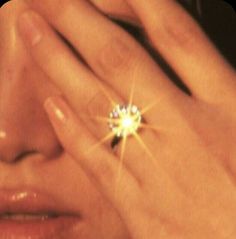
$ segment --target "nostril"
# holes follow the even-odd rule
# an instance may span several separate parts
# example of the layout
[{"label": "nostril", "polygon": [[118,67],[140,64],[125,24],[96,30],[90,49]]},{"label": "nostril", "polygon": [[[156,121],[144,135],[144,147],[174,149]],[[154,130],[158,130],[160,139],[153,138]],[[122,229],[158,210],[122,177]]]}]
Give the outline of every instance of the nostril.
[{"label": "nostril", "polygon": [[15,155],[8,155],[8,157],[5,156],[5,157],[1,155],[0,157],[0,161],[4,162],[5,163],[10,164],[18,162],[26,158],[27,157],[29,157],[33,155],[34,154],[38,154],[38,152],[33,150],[31,151],[22,151],[22,153]]},{"label": "nostril", "polygon": [[[58,157],[56,156],[63,154],[63,149],[55,134],[51,129],[50,125],[45,123],[44,121],[42,122],[37,119],[38,124],[34,124],[30,123],[25,124],[25,122],[19,120],[17,124],[12,121],[8,121],[8,125],[4,125],[0,130],[0,162],[9,163],[15,163],[24,160],[28,158],[36,158],[53,159]],[[36,125],[40,125],[40,129],[37,131]],[[24,123],[22,126],[22,122]]]},{"label": "nostril", "polygon": [[21,153],[15,157],[14,162],[16,162],[20,161],[26,157],[28,157],[32,155],[32,154],[36,154],[39,153],[35,150],[30,150],[32,151],[26,151]]}]

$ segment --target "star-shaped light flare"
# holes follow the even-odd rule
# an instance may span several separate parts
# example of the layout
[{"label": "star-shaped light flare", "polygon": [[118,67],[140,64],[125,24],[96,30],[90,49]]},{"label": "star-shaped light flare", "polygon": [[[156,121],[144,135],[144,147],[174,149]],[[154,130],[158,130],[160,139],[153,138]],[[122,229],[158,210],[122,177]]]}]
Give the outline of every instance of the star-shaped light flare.
[{"label": "star-shaped light flare", "polygon": [[153,102],[149,105],[145,105],[143,109],[140,110],[137,106],[133,104],[133,100],[135,84],[135,80],[133,79],[131,87],[130,97],[129,98],[129,102],[127,105],[117,104],[112,98],[105,88],[100,84],[98,84],[104,94],[110,102],[114,109],[110,113],[108,117],[100,116],[95,116],[91,118],[102,123],[106,122],[111,131],[106,135],[96,144],[92,146],[88,150],[89,152],[100,145],[105,143],[115,137],[122,139],[121,151],[120,156],[120,164],[118,169],[117,178],[117,183],[115,191],[117,191],[121,175],[121,170],[123,166],[125,153],[125,149],[128,143],[127,137],[134,137],[145,152],[146,152],[152,163],[156,164],[155,156],[151,152],[148,147],[142,139],[138,132],[141,128],[151,130],[158,131],[157,127],[144,122],[144,114],[155,106],[157,102]]}]

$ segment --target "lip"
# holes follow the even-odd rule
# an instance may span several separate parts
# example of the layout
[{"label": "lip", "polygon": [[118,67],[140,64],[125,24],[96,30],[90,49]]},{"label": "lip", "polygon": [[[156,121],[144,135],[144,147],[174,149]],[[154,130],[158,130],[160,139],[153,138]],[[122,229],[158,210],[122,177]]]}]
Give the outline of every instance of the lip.
[{"label": "lip", "polygon": [[6,219],[0,218],[0,238],[3,239],[7,238],[22,239],[27,238],[35,239],[58,238],[62,234],[69,235],[72,230],[76,226],[81,223],[81,216],[69,210],[59,203],[55,201],[53,197],[48,194],[40,192],[36,190],[23,189],[19,190],[11,190],[5,189],[0,191],[0,215],[7,214],[22,214],[43,215],[41,214],[53,215],[53,217],[49,216],[36,219],[32,219],[24,220],[25,219],[18,220]]}]

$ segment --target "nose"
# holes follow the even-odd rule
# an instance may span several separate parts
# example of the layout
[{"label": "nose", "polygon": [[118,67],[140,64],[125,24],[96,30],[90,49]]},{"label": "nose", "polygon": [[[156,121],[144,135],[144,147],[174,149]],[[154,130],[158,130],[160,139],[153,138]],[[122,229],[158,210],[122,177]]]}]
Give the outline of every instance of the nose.
[{"label": "nose", "polygon": [[41,154],[46,158],[54,158],[61,150],[60,145],[50,124],[46,114],[43,108],[43,101],[50,95],[55,95],[59,93],[55,87],[50,84],[47,78],[39,68],[34,63],[31,58],[29,53],[25,50],[24,45],[21,41],[16,29],[16,20],[17,14],[21,9],[20,5],[18,10],[14,4],[14,8],[9,2],[8,6],[0,9],[0,34],[1,38],[0,45],[0,163],[3,162],[11,163],[16,161],[29,153],[36,153]]}]

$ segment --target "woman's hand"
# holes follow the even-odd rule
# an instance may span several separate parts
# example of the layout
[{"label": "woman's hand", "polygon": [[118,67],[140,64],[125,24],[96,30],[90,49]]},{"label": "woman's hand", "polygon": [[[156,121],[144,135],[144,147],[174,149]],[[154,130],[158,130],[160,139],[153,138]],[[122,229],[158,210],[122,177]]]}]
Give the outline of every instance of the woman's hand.
[{"label": "woman's hand", "polygon": [[107,16],[111,17],[111,18],[120,20],[131,23],[132,24],[141,26],[140,20],[126,0],[89,0],[96,8]]},{"label": "woman's hand", "polygon": [[[156,49],[165,59],[191,91],[191,96],[185,94],[172,83],[146,51],[127,33],[98,12],[86,0],[61,0],[40,1],[28,0],[31,7],[44,17],[32,11],[25,12],[19,19],[20,32],[34,60],[60,89],[66,100],[58,97],[53,97],[46,101],[45,106],[58,136],[65,149],[78,163],[117,210],[126,224],[132,238],[136,239],[177,238],[190,239],[209,238],[236,238],[236,166],[235,162],[236,150],[234,146],[236,131],[236,114],[234,110],[236,98],[235,72],[214,47],[196,23],[174,0],[126,0],[141,20]],[[131,102],[141,108],[145,122],[137,136],[132,136],[122,140],[115,151],[111,149],[108,139],[111,135],[106,120],[114,102],[127,104]],[[62,42],[52,27],[56,29],[73,47],[74,52]]]}]

